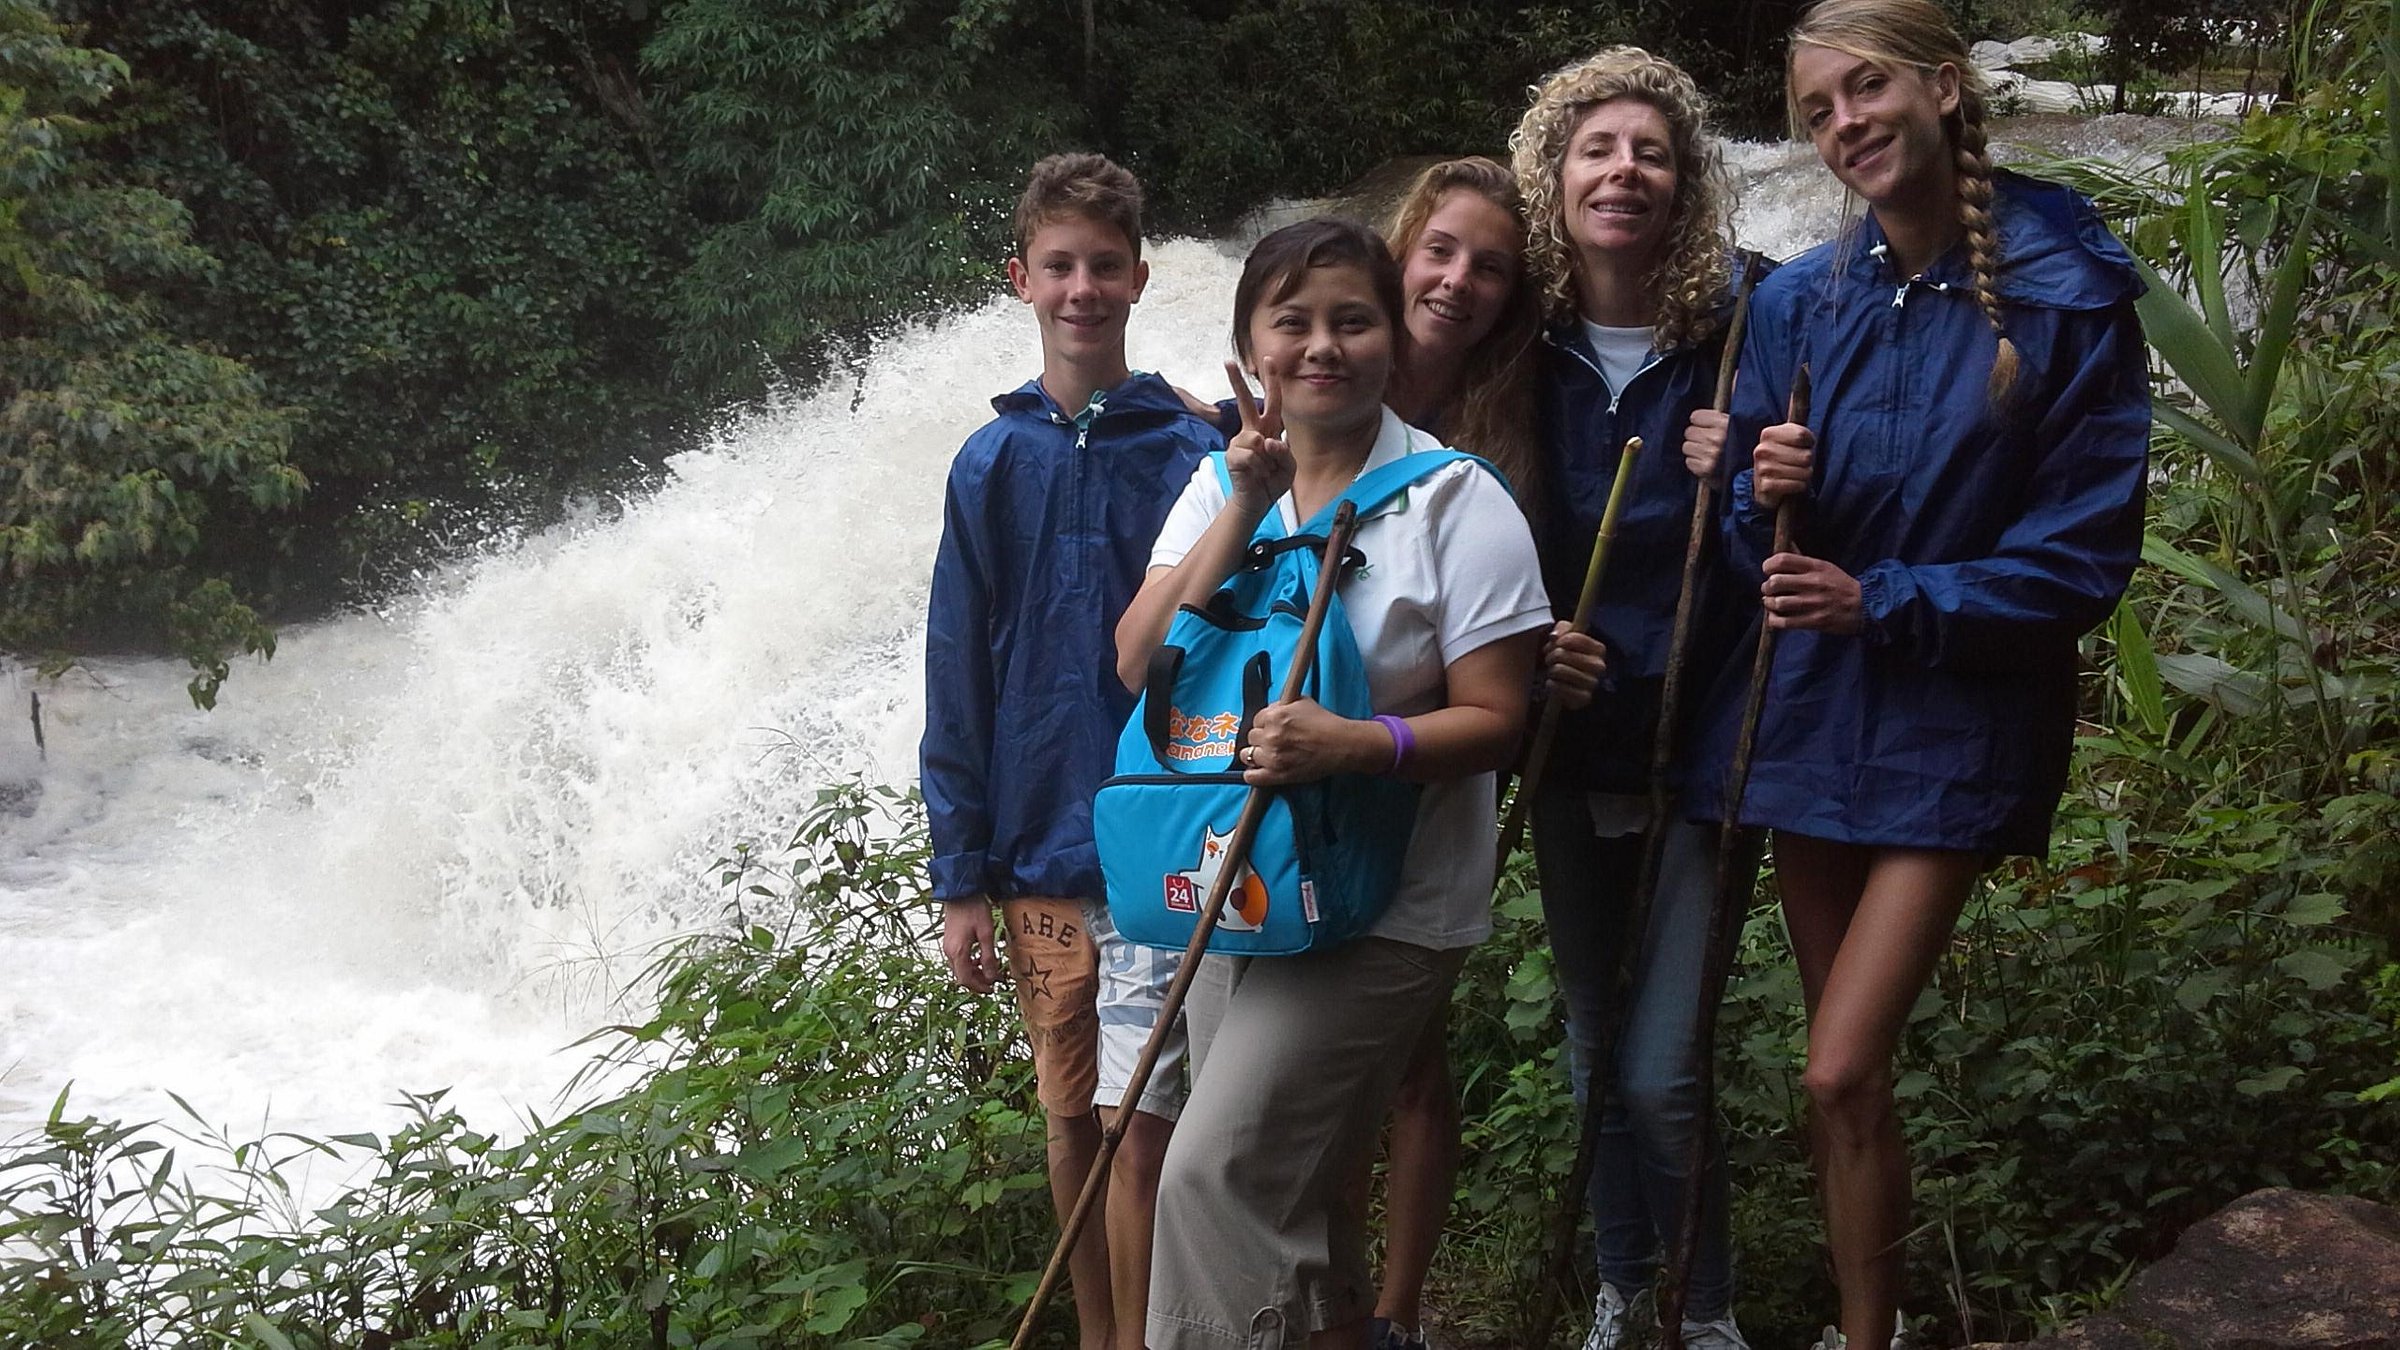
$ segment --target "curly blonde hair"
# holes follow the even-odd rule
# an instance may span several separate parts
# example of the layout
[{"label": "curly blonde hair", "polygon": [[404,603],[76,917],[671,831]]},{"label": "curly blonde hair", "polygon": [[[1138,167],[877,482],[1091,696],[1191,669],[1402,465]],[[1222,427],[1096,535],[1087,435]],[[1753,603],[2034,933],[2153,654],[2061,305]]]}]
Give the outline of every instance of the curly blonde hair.
[{"label": "curly blonde hair", "polygon": [[1654,342],[1661,351],[1704,340],[1718,324],[1719,299],[1729,282],[1730,190],[1718,142],[1706,124],[1707,103],[1690,77],[1677,66],[1636,46],[1612,46],[1553,73],[1532,89],[1533,100],[1510,139],[1512,161],[1528,219],[1527,267],[1539,285],[1549,317],[1560,322],[1576,313],[1575,248],[1567,233],[1561,183],[1565,155],[1574,132],[1594,106],[1629,97],[1654,107],[1668,122],[1677,178],[1666,249],[1645,283],[1657,298]]},{"label": "curly blonde hair", "polygon": [[[1543,308],[1523,266],[1495,326],[1468,357],[1461,375],[1459,393],[1444,422],[1445,440],[1490,460],[1514,487],[1519,504],[1538,525],[1541,457],[1533,412],[1536,344]],[[1403,268],[1436,210],[1453,192],[1473,193],[1509,215],[1523,239],[1525,216],[1515,177],[1508,169],[1487,157],[1473,156],[1439,162],[1421,172],[1394,210],[1385,233],[1392,256]]]},{"label": "curly blonde hair", "polygon": [[2007,337],[1995,281],[2002,249],[1991,213],[1993,173],[1984,124],[1988,102],[1988,86],[1944,11],[1930,0],[1821,0],[1805,11],[1793,30],[1787,64],[1787,111],[1795,138],[1810,139],[1789,73],[1801,47],[1815,44],[1887,68],[1908,67],[1929,78],[1945,63],[1958,71],[1959,107],[1943,118],[1956,172],[1959,215],[1977,299],[1998,342],[1987,394],[1996,403],[2003,399],[2014,382],[2020,362],[2018,347]]}]

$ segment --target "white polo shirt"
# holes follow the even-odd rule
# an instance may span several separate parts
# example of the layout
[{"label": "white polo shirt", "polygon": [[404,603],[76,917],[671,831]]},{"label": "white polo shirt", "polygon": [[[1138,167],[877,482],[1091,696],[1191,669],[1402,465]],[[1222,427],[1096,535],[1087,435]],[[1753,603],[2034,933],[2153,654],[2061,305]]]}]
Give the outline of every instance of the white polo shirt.
[{"label": "white polo shirt", "polygon": [[[1530,531],[1519,508],[1497,478],[1476,465],[1458,462],[1419,481],[1361,522],[1353,541],[1366,564],[1343,584],[1342,602],[1364,661],[1372,701],[1378,712],[1412,716],[1444,706],[1447,665],[1500,638],[1549,627],[1551,616]],[[1491,933],[1489,904],[1497,845],[1495,776],[1489,772],[1424,786],[1399,893],[1370,934],[1437,949],[1471,946]],[[1204,459],[1168,516],[1149,560],[1152,567],[1179,564],[1227,502],[1214,465]],[[1362,474],[1408,453],[1442,447],[1387,409]],[[1285,530],[1296,531],[1301,523],[1289,493],[1278,504]]]}]

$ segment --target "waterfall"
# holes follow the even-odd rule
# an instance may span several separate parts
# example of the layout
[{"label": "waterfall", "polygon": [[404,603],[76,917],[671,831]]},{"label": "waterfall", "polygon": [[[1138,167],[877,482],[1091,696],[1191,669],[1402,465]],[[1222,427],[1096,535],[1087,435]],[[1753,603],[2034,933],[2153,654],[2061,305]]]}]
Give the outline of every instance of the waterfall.
[{"label": "waterfall", "polygon": [[[560,1048],[611,1016],[657,942],[711,923],[724,905],[711,864],[741,842],[775,849],[819,784],[851,775],[909,783],[921,718],[922,614],[948,460],[998,394],[1039,369],[1034,329],[1023,307],[1007,297],[883,336],[850,375],[737,416],[674,459],[654,493],[443,567],[397,603],[288,630],[272,663],[239,667],[215,713],[193,711],[174,662],[100,659],[41,686],[46,759],[16,712],[0,731],[0,1127],[36,1121],[70,1080],[77,1111],[138,1120],[172,1114],[167,1089],[231,1129],[323,1133],[388,1125],[398,1092],[445,1088],[486,1129],[549,1100],[582,1058]],[[1177,239],[1152,246],[1153,280],[1131,323],[1132,364],[1217,398],[1238,256],[1228,245]],[[1787,257],[1834,228],[1840,192],[1803,147],[1740,145],[1728,157],[1742,185],[1744,243]],[[7,671],[0,707],[26,709],[31,674]],[[2119,130],[2078,151],[2141,146],[2149,133]]]}]

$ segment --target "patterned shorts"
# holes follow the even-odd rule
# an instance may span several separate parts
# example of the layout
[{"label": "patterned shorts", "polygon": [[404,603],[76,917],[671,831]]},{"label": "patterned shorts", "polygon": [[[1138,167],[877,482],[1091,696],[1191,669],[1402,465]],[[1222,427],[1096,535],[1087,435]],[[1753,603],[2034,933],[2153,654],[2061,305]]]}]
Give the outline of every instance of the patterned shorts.
[{"label": "patterned shorts", "polygon": [[[1129,943],[1117,934],[1103,904],[1086,906],[1086,919],[1099,953],[1097,1008],[1099,1023],[1099,1061],[1095,1101],[1103,1107],[1120,1107],[1146,1041],[1157,1024],[1165,994],[1183,954]],[[1171,1121],[1179,1117],[1185,1098],[1186,1032],[1180,1015],[1168,1033],[1138,1109]]]}]

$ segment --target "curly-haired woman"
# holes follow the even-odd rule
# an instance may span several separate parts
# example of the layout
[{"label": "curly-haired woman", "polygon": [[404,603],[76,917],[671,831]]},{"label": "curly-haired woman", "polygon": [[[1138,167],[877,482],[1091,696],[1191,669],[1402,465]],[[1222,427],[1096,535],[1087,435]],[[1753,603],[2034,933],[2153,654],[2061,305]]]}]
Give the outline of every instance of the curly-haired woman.
[{"label": "curly-haired woman", "polygon": [[[1717,472],[1727,421],[1710,406],[1724,337],[1730,264],[1726,184],[1699,90],[1677,66],[1634,47],[1613,47],[1555,72],[1540,85],[1511,142],[1528,221],[1527,264],[1547,303],[1540,399],[1546,494],[1539,543],[1549,593],[1561,607],[1573,605],[1626,439],[1644,438],[1590,638],[1554,637],[1547,665],[1571,706],[1533,811],[1535,851],[1579,1100],[1596,1066],[1607,1086],[1591,1192],[1602,1282],[1586,1350],[1616,1350],[1680,1221],[1694,1134],[1707,1134],[1699,1239],[1688,1283],[1684,1341],[1698,1350],[1745,1350],[1733,1314],[1726,1183],[1713,1121],[1702,1119],[1697,1026],[1714,869],[1714,831],[1685,821],[1681,810],[1653,818],[1652,749],[1697,482]],[[1709,567],[1696,615],[1692,669],[1723,669],[1740,638],[1739,609],[1720,569]],[[1650,832],[1667,832],[1646,932],[1630,933],[1627,913]],[[1630,1008],[1607,1007],[1628,944],[1638,961]],[[1609,1018],[1623,1018],[1614,1064],[1594,1065]]]}]

